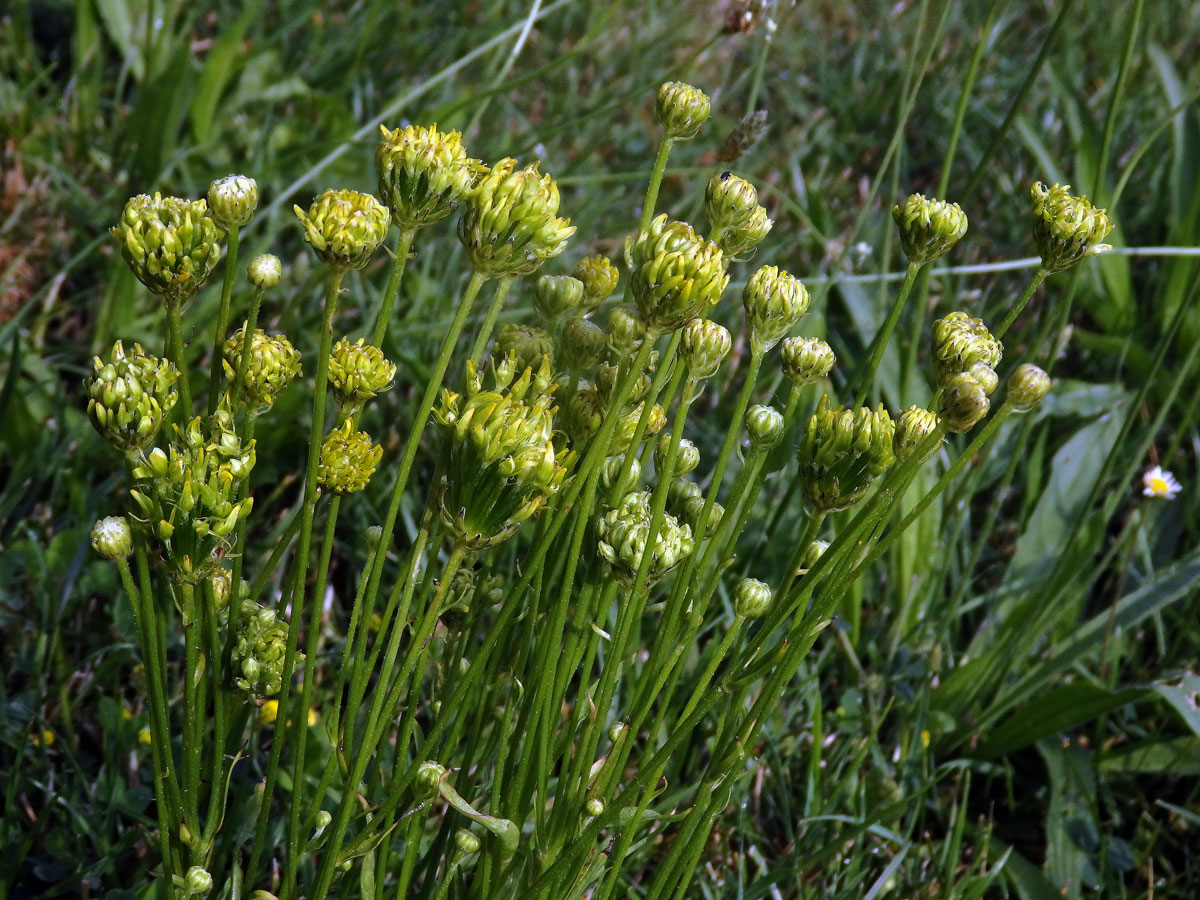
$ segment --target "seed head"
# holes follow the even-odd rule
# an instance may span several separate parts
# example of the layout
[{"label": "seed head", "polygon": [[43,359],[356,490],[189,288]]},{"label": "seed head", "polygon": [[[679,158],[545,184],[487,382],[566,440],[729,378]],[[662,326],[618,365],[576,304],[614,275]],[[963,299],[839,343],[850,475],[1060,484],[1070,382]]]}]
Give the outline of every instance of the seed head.
[{"label": "seed head", "polygon": [[760,109],[745,115],[724,140],[717,154],[717,161],[723,164],[732,165],[757,144],[765,134],[768,128],[768,110]]}]

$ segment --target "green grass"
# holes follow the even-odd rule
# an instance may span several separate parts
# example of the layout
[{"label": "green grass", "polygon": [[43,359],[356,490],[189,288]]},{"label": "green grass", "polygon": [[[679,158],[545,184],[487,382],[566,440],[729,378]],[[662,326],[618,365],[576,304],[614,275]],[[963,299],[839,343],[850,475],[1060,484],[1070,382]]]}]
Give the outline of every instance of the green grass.
[{"label": "green grass", "polygon": [[[306,249],[290,209],[328,186],[371,190],[377,121],[461,127],[473,155],[543,160],[579,233],[554,273],[594,250],[615,257],[638,212],[656,140],[651,95],[662,80],[684,78],[712,94],[715,112],[700,137],[674,150],[658,206],[697,223],[719,141],[756,104],[769,111],[770,132],[735,168],[759,187],[776,225],[754,260],[788,267],[815,295],[801,333],[827,337],[842,361],[833,385],[840,392],[889,308],[896,282],[845,277],[904,271],[888,210],[912,190],[961,202],[972,224],[944,274],[922,276],[881,366],[876,393],[892,409],[931,397],[927,325],[954,308],[998,322],[1034,270],[962,274],[952,268],[1030,257],[1028,183],[1067,181],[1113,212],[1117,247],[1195,247],[1200,230],[1199,10],[1182,0],[1097,10],[1089,3],[775,5],[748,34],[723,34],[724,12],[705,4],[476,3],[461,6],[215,4],[212,12],[161,0],[14,7],[0,38],[0,120],[8,185],[0,209],[0,280],[6,291],[0,328],[0,701],[0,885],[17,897],[142,894],[157,863],[151,759],[137,732],[147,724],[131,615],[115,571],[87,546],[91,522],[118,506],[124,483],[84,414],[80,377],[116,337],[161,348],[161,313],[136,285],[107,234],[128,195],[153,190],[201,197],[211,179],[238,170],[258,178],[264,205],[242,239],[241,259],[269,250],[282,257],[292,289],[269,298],[262,316],[311,358],[318,341],[323,273]],[[1195,897],[1200,720],[1195,711],[1200,570],[1195,352],[1200,333],[1196,256],[1116,253],[1050,278],[1006,338],[1005,370],[1026,359],[1053,366],[1057,387],[1035,414],[1010,420],[942,497],[865,573],[773,708],[707,840],[689,897]],[[385,351],[400,367],[396,389],[365,418],[394,459],[466,278],[466,257],[446,228],[418,239]],[[790,449],[776,455],[730,573],[780,578],[805,519],[789,488],[796,465]],[[260,428],[255,515],[273,525],[296,505],[307,423],[295,389]],[[335,651],[364,550],[351,536],[384,517],[383,488],[347,503],[330,576],[338,605],[326,638]],[[750,358],[741,344],[687,422],[705,460],[715,459]],[[675,836],[660,822],[633,841],[621,891],[643,897]],[[384,260],[348,277],[338,331],[368,329],[386,276]],[[690,809],[706,748],[682,747],[655,810]],[[1144,502],[1138,476],[1155,461],[1176,472],[1185,491],[1174,503]],[[188,310],[197,348],[208,344],[220,294],[216,278]],[[730,614],[727,576],[697,646],[723,636]],[[401,537],[415,539],[424,497],[414,483],[401,506]],[[530,318],[530,287],[519,282],[502,321]],[[745,331],[735,298],[713,314],[737,335]],[[917,478],[926,490],[970,436]],[[779,377],[770,361],[754,395],[762,403]],[[437,700],[442,674],[435,665],[421,696]],[[248,760],[238,786],[248,791],[263,772]],[[416,481],[429,483],[435,460],[423,452]],[[249,559],[272,545],[271,534],[255,533]],[[730,298],[754,269],[735,266]],[[148,7],[163,27],[146,29]]]}]

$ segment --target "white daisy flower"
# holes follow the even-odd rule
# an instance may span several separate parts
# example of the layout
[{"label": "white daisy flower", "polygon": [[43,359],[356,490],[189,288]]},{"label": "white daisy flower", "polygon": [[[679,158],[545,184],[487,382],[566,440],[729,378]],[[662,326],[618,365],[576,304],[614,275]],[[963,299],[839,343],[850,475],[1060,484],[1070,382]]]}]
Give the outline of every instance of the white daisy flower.
[{"label": "white daisy flower", "polygon": [[1144,496],[1172,500],[1182,490],[1182,486],[1170,471],[1167,471],[1156,465],[1142,475],[1143,489]]}]

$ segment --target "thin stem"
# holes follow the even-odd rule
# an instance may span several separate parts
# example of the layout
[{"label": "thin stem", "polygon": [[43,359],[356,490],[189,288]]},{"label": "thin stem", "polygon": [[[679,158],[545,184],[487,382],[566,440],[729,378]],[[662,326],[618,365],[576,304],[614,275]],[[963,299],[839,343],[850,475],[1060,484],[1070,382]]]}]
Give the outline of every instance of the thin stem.
[{"label": "thin stem", "polygon": [[179,585],[185,617],[183,624],[185,644],[185,715],[183,751],[183,791],[188,824],[194,835],[200,835],[199,818],[199,806],[202,742],[202,728],[204,717],[199,680],[201,661],[197,631],[200,624],[193,585],[186,583]]},{"label": "thin stem", "polygon": [[921,268],[919,264],[909,262],[901,287],[887,318],[873,339],[869,359],[858,375],[858,390],[851,408],[856,409],[862,406],[884,353],[904,308],[917,276]]},{"label": "thin stem", "polygon": [[997,339],[1002,338],[1023,310],[1033,294],[1050,273],[1043,266],[1039,266],[1030,282],[1020,297],[1010,309],[999,327],[993,330],[993,334]]},{"label": "thin stem", "polygon": [[513,280],[513,276],[504,276],[498,280],[493,300],[474,342],[469,357],[477,367],[481,362],[488,342],[491,337],[507,296]]},{"label": "thin stem", "polygon": [[641,230],[646,230],[653,219],[659,191],[670,152],[673,145],[673,139],[664,136],[659,145],[651,175],[647,186],[640,223]]},{"label": "thin stem", "polygon": [[168,353],[180,374],[178,382],[180,394],[179,412],[185,422],[191,417],[192,403],[189,374],[186,364],[184,343],[182,333],[182,298],[173,294],[165,294],[164,299],[167,311],[168,329]]},{"label": "thin stem", "polygon": [[244,329],[241,352],[238,366],[233,383],[230,388],[230,395],[235,408],[241,401],[250,360],[253,336],[257,326],[257,321],[265,289],[261,287],[256,287],[252,298],[248,315],[244,323]]},{"label": "thin stem", "polygon": [[388,279],[373,329],[371,342],[373,346],[381,349],[385,340],[392,313],[406,267],[416,229],[400,229]]},{"label": "thin stem", "polygon": [[227,229],[227,246],[222,293],[215,327],[207,405],[207,411],[210,416],[216,411],[218,400],[218,388],[222,374],[223,350],[229,321],[231,298],[238,257],[239,241],[239,226],[233,225]]}]

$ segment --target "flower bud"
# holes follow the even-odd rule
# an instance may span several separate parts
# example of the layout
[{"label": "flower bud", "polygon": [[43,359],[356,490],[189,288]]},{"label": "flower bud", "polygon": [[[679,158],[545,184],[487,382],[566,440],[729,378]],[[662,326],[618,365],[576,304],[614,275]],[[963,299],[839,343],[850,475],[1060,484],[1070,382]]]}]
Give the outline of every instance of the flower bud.
[{"label": "flower bud", "polygon": [[708,539],[714,534],[724,515],[725,511],[722,504],[714,502],[709,512],[707,519],[701,520],[706,502],[703,496],[698,495],[690,497],[682,504],[681,517],[701,539]]},{"label": "flower bud", "polygon": [[374,525],[367,528],[364,534],[365,541],[368,551],[372,553],[378,550],[382,537],[382,527],[378,525]]},{"label": "flower bud", "polygon": [[402,229],[412,230],[434,224],[454,212],[473,187],[483,168],[480,161],[468,157],[458,131],[438,132],[436,125],[429,127],[412,125],[390,131],[381,125],[382,140],[377,147],[375,157],[380,196],[389,209],[393,222]]},{"label": "flower bud", "polygon": [[692,320],[706,314],[719,300],[729,280],[722,251],[715,243],[700,238],[690,226],[682,222],[669,222],[664,214],[653,220],[649,228],[626,238],[625,257],[630,274],[630,286],[647,332],[653,336],[679,329]]},{"label": "flower bud", "polygon": [[829,542],[821,540],[814,540],[806,550],[801,561],[796,573],[798,577],[802,576],[808,572],[824,554],[829,546]]},{"label": "flower bud", "polygon": [[765,614],[769,608],[773,597],[773,593],[769,586],[763,582],[752,578],[745,578],[740,581],[736,589],[734,605],[735,614],[744,618],[758,618]]},{"label": "flower bud", "polygon": [[1044,267],[1050,273],[1065,271],[1086,257],[1111,250],[1111,246],[1102,242],[1113,228],[1113,222],[1105,210],[1094,207],[1084,196],[1074,197],[1069,192],[1071,186],[1054,184],[1050,189],[1040,182],[1035,182],[1031,189],[1034,210],[1033,238]]},{"label": "flower bud", "polygon": [[[893,451],[897,461],[902,462],[915,453],[937,431],[939,423],[937,415],[929,410],[916,406],[912,406],[902,414],[897,421],[893,442]],[[937,450],[937,443],[928,448],[922,458],[922,463],[928,460]]]},{"label": "flower bud", "polygon": [[314,819],[314,832],[312,836],[314,839],[320,836],[332,822],[332,814],[327,810],[319,810]]},{"label": "flower bud", "polygon": [[783,415],[770,406],[755,405],[746,410],[745,421],[751,452],[764,452],[778,445],[784,436],[785,426]]},{"label": "flower bud", "polygon": [[[632,582],[647,550],[651,515],[649,491],[633,491],[625,496],[617,506],[600,519],[597,525],[598,551],[601,557],[613,566],[618,578],[628,584]],[[691,528],[665,512],[655,537],[648,572],[648,584],[656,583],[683,560],[694,548]]]},{"label": "flower bud", "polygon": [[547,323],[552,323],[578,309],[582,302],[584,286],[580,280],[571,276],[542,275],[535,281],[534,298],[534,308]]},{"label": "flower bud", "polygon": [[876,477],[884,472],[893,462],[894,423],[881,404],[875,411],[864,408],[854,411],[846,409],[828,409],[824,395],[808,422],[797,452],[800,465],[799,474],[808,499],[815,509],[828,512],[846,509],[866,495]]},{"label": "flower bud", "polygon": [[1036,365],[1026,363],[1018,366],[1010,375],[1007,382],[1007,404],[1016,411],[1028,411],[1038,404],[1051,389],[1051,380],[1047,373]]},{"label": "flower bud", "polygon": [[[597,366],[595,373],[596,388],[600,396],[606,404],[611,403],[618,385],[620,376],[620,367],[609,363],[602,363]],[[648,373],[640,372],[633,380],[629,388],[626,399],[626,403],[637,403],[646,397],[652,385],[652,381]]]},{"label": "flower bud", "polygon": [[595,817],[603,814],[605,807],[604,803],[597,798],[590,798],[585,805],[585,810],[588,816]]},{"label": "flower bud", "polygon": [[982,320],[971,317],[958,310],[935,322],[933,331],[935,364],[938,386],[944,387],[959,374],[970,373],[974,367],[980,364],[993,371],[991,378],[981,371],[975,380],[981,383],[986,394],[990,393],[988,387],[995,387],[994,372],[1002,357],[1003,345],[990,332]]},{"label": "flower bud", "polygon": [[464,828],[461,828],[456,831],[454,840],[457,853],[464,856],[479,852],[481,845],[479,838],[469,830]]},{"label": "flower bud", "polygon": [[560,361],[568,370],[577,373],[588,371],[595,367],[602,357],[605,349],[606,336],[602,328],[589,320],[580,317],[576,317],[569,320],[564,326],[560,336]]},{"label": "flower bud", "polygon": [[126,204],[119,223],[110,230],[121,246],[122,255],[139,281],[155,294],[180,299],[187,299],[196,294],[204,284],[220,257],[222,230],[210,214],[205,200],[193,201],[175,197],[163,197],[157,194],[133,196]]},{"label": "flower bud", "polygon": [[682,476],[673,480],[668,487],[668,502],[671,509],[681,514],[685,505],[695,497],[703,498],[703,494],[699,484]]},{"label": "flower bud", "polygon": [[418,767],[415,778],[417,785],[429,793],[436,793],[440,788],[443,779],[447,773],[446,768],[435,761],[428,760],[421,763]]},{"label": "flower bud", "polygon": [[[615,429],[610,446],[610,453],[624,453],[630,449],[645,403],[642,401],[622,414]],[[666,422],[666,415],[661,405],[655,404],[651,408],[643,435],[644,440],[652,438],[664,429]]]},{"label": "flower bud", "polygon": [[758,206],[758,194],[756,188],[748,181],[727,171],[711,177],[706,187],[705,204],[711,228],[714,233],[733,227],[741,226],[749,220]]},{"label": "flower bud", "polygon": [[106,560],[126,559],[133,551],[132,534],[128,521],[124,516],[102,518],[96,521],[91,532],[91,542],[94,550]]},{"label": "flower bud", "polygon": [[368,344],[361,338],[354,343],[343,337],[333,346],[328,365],[328,378],[330,386],[338,402],[352,409],[357,409],[378,395],[390,389],[396,372],[396,365],[385,358],[380,349]]},{"label": "flower bud", "polygon": [[[268,335],[260,329],[256,329],[251,339],[249,360],[246,367],[243,384],[243,400],[249,408],[259,410],[270,407],[301,371],[301,355],[284,335]],[[232,381],[240,367],[244,345],[245,324],[224,343],[223,366],[226,377]]]},{"label": "flower bud", "polygon": [[618,268],[604,255],[595,255],[579,260],[571,274],[583,284],[583,296],[580,303],[580,312],[585,314],[594,310],[614,293],[619,279]]},{"label": "flower bud", "polygon": [[[700,458],[699,450],[693,442],[685,438],[681,438],[676,449],[672,478],[682,478],[689,474],[697,468]],[[671,445],[671,434],[663,433],[657,441],[654,452],[654,459],[656,468],[659,473],[663,472]]]},{"label": "flower bud", "polygon": [[536,371],[540,368],[544,359],[549,359],[553,364],[553,341],[549,333],[544,329],[530,325],[506,323],[498,327],[492,351],[494,357],[501,360],[511,355],[515,358],[517,373],[531,368]]},{"label": "flower bud", "polygon": [[[608,456],[601,465],[600,480],[606,491],[611,491],[615,489],[620,473],[626,459],[625,455]],[[635,457],[631,461],[627,484],[633,485],[640,484],[642,468],[639,460]]]},{"label": "flower bud", "polygon": [[699,89],[681,82],[666,82],[659,87],[656,98],[656,114],[668,140],[685,140],[694,137],[709,116],[711,109],[711,104],[707,95]]},{"label": "flower bud", "polygon": [[768,351],[793,328],[808,309],[810,298],[807,290],[802,283],[788,273],[773,266],[764,266],[756,271],[747,283],[743,293],[743,302],[750,331],[751,346],[758,354]]},{"label": "flower bud", "polygon": [[372,195],[350,190],[327,190],[316,198],[306,213],[298,205],[293,208],[305,233],[305,238],[321,261],[335,271],[364,268],[386,236],[390,222],[389,211]]},{"label": "flower bud", "polygon": [[712,321],[701,319],[694,319],[683,328],[680,350],[690,376],[695,379],[705,379],[713,376],[730,350],[733,343],[728,329]]},{"label": "flower bud", "polygon": [[232,174],[211,182],[207,197],[213,219],[226,230],[247,225],[254,216],[259,200],[258,183],[252,178],[241,175]]},{"label": "flower bud", "polygon": [[573,442],[577,444],[584,442],[598,432],[603,422],[605,411],[605,405],[597,390],[592,387],[582,387],[567,401],[566,412],[566,425],[567,431]]},{"label": "flower bud", "polygon": [[910,263],[920,266],[936,260],[949,251],[967,231],[967,216],[957,204],[927,198],[918,193],[909,196],[904,203],[893,207],[892,216],[899,229],[902,247]]},{"label": "flower bud", "polygon": [[717,154],[717,162],[730,165],[735,163],[761,140],[768,128],[768,110],[758,109],[744,116],[724,140]]},{"label": "flower bud", "polygon": [[836,362],[836,358],[830,346],[823,340],[816,338],[791,337],[782,342],[780,354],[784,374],[797,386],[815,383],[828,375]]},{"label": "flower bud", "polygon": [[631,356],[635,353],[646,336],[646,327],[633,309],[621,306],[611,308],[609,315],[606,345],[610,353],[620,358]]},{"label": "flower bud", "polygon": [[983,387],[971,375],[964,373],[954,377],[941,391],[938,413],[943,428],[947,431],[960,434],[967,432],[986,415],[990,407],[990,403]]},{"label": "flower bud", "polygon": [[758,204],[743,222],[726,227],[713,234],[712,239],[729,258],[739,258],[751,252],[762,242],[773,227],[774,221],[769,217],[765,208]]},{"label": "flower bud", "polygon": [[[254,697],[266,699],[277,696],[280,692],[285,678],[289,678],[291,673],[283,671],[288,635],[288,625],[280,621],[273,611],[246,599],[243,603],[238,633],[230,656],[234,674],[234,683],[238,688]],[[296,653],[294,664],[299,665],[303,660],[303,654]],[[262,714],[267,714],[267,707],[264,703]]]},{"label": "flower bud", "polygon": [[278,284],[282,276],[282,265],[278,257],[270,254],[259,254],[252,259],[247,272],[248,281],[257,288],[264,290],[274,287]]},{"label": "flower bud", "polygon": [[356,493],[364,489],[382,457],[382,447],[374,443],[367,432],[353,432],[353,420],[347,419],[344,424],[327,435],[321,449],[318,472],[318,483],[322,487],[338,494]]},{"label": "flower bud", "polygon": [[113,346],[109,362],[105,363],[98,357],[93,357],[93,374],[83,381],[88,398],[88,416],[96,430],[119,450],[128,454],[145,450],[152,445],[178,399],[177,383],[180,373],[169,360],[148,356],[137,343],[127,355],[122,343],[119,339]]},{"label": "flower bud", "polygon": [[560,200],[557,186],[551,176],[540,174],[537,162],[518,170],[514,159],[506,158],[495,164],[467,197],[467,210],[459,222],[458,233],[476,271],[490,277],[527,275],[537,270],[545,260],[560,254],[575,229],[567,219],[557,217]]},{"label": "flower bud", "polygon": [[213,888],[213,880],[209,872],[200,866],[191,866],[187,871],[184,879],[186,892],[188,896],[207,894]]}]

